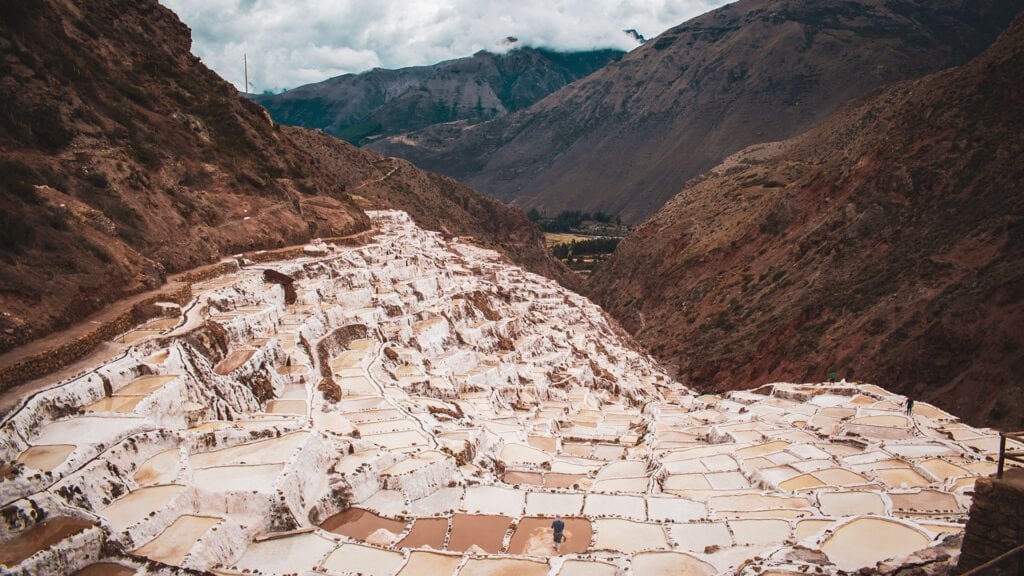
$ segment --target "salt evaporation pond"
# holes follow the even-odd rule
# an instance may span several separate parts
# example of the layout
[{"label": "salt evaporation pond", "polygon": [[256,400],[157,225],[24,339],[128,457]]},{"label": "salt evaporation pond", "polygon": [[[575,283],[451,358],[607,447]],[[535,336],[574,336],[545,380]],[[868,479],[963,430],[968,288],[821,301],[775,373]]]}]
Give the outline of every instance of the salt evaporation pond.
[{"label": "salt evaporation pond", "polygon": [[[229,259],[224,276],[196,283],[182,316],[160,319],[125,335],[133,343],[119,355],[29,398],[0,424],[0,487],[12,518],[1,560],[12,570],[29,573],[190,573],[328,574],[610,576],[617,574],[783,574],[873,570],[880,561],[906,562],[928,547],[956,555],[956,541],[942,539],[961,533],[975,479],[993,473],[999,434],[969,425],[922,401],[910,417],[902,409],[905,398],[876,385],[852,382],[751,384],[751,390],[699,395],[672,379],[654,360],[632,346],[593,303],[466,240],[419,230],[402,212],[373,212],[376,234],[365,246],[319,243],[292,260],[254,263]],[[295,301],[262,273],[268,268],[294,278]],[[550,523],[561,514],[568,540],[554,551]]]}]

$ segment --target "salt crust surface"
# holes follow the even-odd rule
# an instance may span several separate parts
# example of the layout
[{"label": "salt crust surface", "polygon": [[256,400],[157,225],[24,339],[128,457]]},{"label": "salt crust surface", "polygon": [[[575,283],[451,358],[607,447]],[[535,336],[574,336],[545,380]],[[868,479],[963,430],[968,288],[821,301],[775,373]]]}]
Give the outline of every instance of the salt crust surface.
[{"label": "salt crust surface", "polygon": [[[258,568],[262,573],[497,574],[506,571],[554,575],[658,574],[684,566],[695,573],[730,574],[747,560],[742,575],[774,568],[797,570],[811,561],[791,553],[794,545],[824,551],[810,571],[852,570],[913,553],[961,530],[973,478],[992,473],[997,433],[968,426],[933,406],[918,402],[914,415],[903,414],[903,398],[875,385],[854,383],[773,384],[722,395],[697,395],[670,378],[653,359],[636,350],[596,305],[542,277],[525,272],[468,239],[446,239],[418,228],[400,211],[370,213],[380,233],[365,247],[312,246],[299,260],[241,265],[237,272],[197,284],[183,316],[133,331],[127,353],[29,399],[2,423],[0,445],[5,460],[21,465],[0,483],[0,496],[22,515],[0,529],[7,540],[31,525],[32,512],[94,520],[98,526],[56,543],[13,568],[43,573],[74,572],[118,547],[129,552],[111,559],[143,571],[142,556],[164,563],[150,572],[172,574],[180,567],[234,574]],[[508,517],[508,532],[494,534],[503,550],[522,516],[585,518],[594,531],[585,554],[516,555],[405,549],[397,544],[404,535],[371,528],[365,543],[317,527],[325,519],[350,507],[390,519],[449,518],[456,513]],[[265,267],[294,277],[295,301],[288,304],[282,286],[262,280]]]}]

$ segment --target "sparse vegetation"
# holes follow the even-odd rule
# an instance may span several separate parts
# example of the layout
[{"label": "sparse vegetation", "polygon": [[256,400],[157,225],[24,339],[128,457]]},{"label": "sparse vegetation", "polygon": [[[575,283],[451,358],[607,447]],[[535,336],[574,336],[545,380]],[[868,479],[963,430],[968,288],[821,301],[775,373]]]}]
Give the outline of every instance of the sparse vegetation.
[{"label": "sparse vegetation", "polygon": [[621,227],[621,218],[612,216],[600,211],[594,213],[577,211],[564,211],[551,218],[543,216],[537,209],[533,209],[528,212],[529,219],[540,227],[545,233],[570,232],[579,231],[586,223],[591,222],[601,224],[613,224]]}]

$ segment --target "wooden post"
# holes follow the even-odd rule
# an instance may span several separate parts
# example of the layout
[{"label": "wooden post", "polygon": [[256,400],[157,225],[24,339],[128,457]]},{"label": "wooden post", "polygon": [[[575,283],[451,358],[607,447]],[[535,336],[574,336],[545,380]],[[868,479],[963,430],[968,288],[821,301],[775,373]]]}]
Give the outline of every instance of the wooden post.
[{"label": "wooden post", "polygon": [[1005,460],[1006,439],[1006,435],[1004,433],[1000,433],[999,457],[997,471],[997,478],[1002,479],[1004,470]]}]

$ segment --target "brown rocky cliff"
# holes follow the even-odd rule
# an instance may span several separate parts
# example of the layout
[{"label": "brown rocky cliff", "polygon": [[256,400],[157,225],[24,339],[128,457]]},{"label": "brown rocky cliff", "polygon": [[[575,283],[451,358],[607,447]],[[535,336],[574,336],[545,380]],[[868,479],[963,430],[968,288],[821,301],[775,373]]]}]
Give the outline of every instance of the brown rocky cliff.
[{"label": "brown rocky cliff", "polygon": [[1024,419],[1024,187],[1024,21],[1020,17],[991,49],[965,66],[884,89],[839,111],[820,127],[793,141],[748,148],[687,187],[627,239],[592,279],[592,295],[659,357],[676,366],[685,383],[708,389],[743,388],[774,380],[823,380],[831,370],[849,378],[871,381],[941,406],[974,423],[1020,428]]},{"label": "brown rocky cliff", "polygon": [[369,227],[363,212],[321,174],[311,168],[294,142],[272,124],[261,107],[238,97],[235,90],[191,55],[189,29],[155,0],[43,0],[35,2],[4,0],[0,5],[0,155],[0,310],[0,351],[78,320],[117,298],[160,285],[167,273],[187,269],[239,251],[300,243],[314,236],[346,235]]}]

